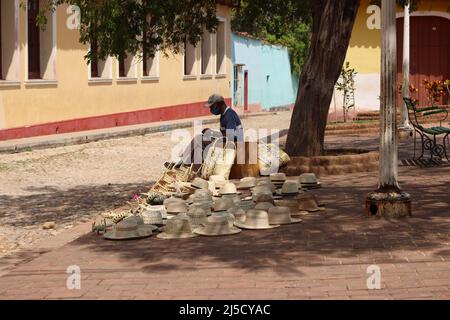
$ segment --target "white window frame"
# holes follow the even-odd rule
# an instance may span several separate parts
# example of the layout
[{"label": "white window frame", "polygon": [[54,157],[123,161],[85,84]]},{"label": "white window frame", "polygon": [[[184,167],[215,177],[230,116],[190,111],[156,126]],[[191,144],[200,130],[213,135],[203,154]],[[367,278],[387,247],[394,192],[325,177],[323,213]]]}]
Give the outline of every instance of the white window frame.
[{"label": "white window frame", "polygon": [[28,6],[25,6],[25,41],[24,45],[25,59],[25,86],[52,86],[58,84],[57,75],[57,60],[56,62],[57,54],[57,10],[53,10],[51,20],[52,26],[52,49],[50,59],[52,62],[52,71],[53,79],[29,79],[28,76],[29,72],[28,71]]},{"label": "white window frame", "polygon": [[[153,75],[144,76],[144,65],[143,58],[140,64],[141,65],[140,70],[141,68],[141,81],[146,82],[150,82],[159,81],[160,79],[160,52],[158,49],[155,53],[155,55],[152,60],[152,65],[156,63],[155,68],[156,66],[156,73],[157,74]],[[150,59],[152,58],[148,58],[148,60]]]},{"label": "white window frame", "polygon": [[[210,79],[213,77],[214,69],[214,65],[215,61],[213,51],[213,45],[215,44],[213,40],[213,35],[205,29],[200,43],[200,58],[199,62],[200,74],[200,79]],[[203,73],[203,37],[206,33],[209,37],[209,56],[210,54],[209,64],[205,73]]]},{"label": "white window frame", "polygon": [[[138,70],[138,66],[139,64],[137,59],[136,56],[132,56],[131,61],[129,61],[130,65],[131,76],[120,77],[119,67],[120,67],[119,59],[115,58],[114,60],[116,65],[116,79],[117,83],[132,82],[137,82],[138,79],[137,74]],[[125,63],[127,63],[127,60],[125,60]]]},{"label": "white window frame", "polygon": [[[14,29],[15,39],[14,54],[13,63],[15,67],[14,79],[0,79],[0,86],[4,87],[5,86],[10,86],[15,87],[21,85],[20,78],[20,53],[19,48],[20,50],[19,39],[19,24],[20,4],[20,0],[14,0]],[[3,55],[2,58],[0,63],[3,63]],[[1,69],[5,72],[4,68]],[[2,48],[3,50],[3,45]]]},{"label": "white window frame", "polygon": [[224,72],[219,72],[222,70],[217,70],[217,42],[218,40],[217,33],[215,33],[215,39],[214,46],[215,44],[214,64],[214,72],[215,78],[223,78],[227,77],[228,72],[227,71],[228,64],[227,63],[227,42],[228,32],[227,34],[228,28],[228,22],[226,17],[221,16],[217,16],[218,21],[223,22],[224,24],[224,55],[223,68]]},{"label": "white window frame", "polygon": [[[109,77],[92,77],[91,70],[91,64],[90,61],[87,65],[88,79],[88,83],[99,83],[112,84],[113,79],[112,76],[112,59],[109,55],[108,57],[105,61],[105,63],[109,65],[108,76]],[[88,46],[88,51],[90,51],[90,43]]]},{"label": "white window frame", "polygon": [[[190,75],[186,75],[185,72],[185,53],[186,55],[183,44],[183,48],[182,65],[181,63],[182,67],[183,80],[197,80],[198,70],[198,56],[197,58],[198,52],[198,46],[195,46],[194,49],[194,58],[193,71],[194,73]],[[191,43],[187,42],[185,43],[189,43],[189,44]]]}]

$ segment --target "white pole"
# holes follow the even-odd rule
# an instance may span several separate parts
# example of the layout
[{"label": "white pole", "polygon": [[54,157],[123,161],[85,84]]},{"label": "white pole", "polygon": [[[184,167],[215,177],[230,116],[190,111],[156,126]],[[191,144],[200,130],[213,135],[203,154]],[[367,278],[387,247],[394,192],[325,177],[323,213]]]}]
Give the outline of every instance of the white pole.
[{"label": "white pole", "polygon": [[[403,37],[403,93],[402,91],[403,97],[410,97],[409,87],[410,83],[410,5],[408,0],[404,7],[404,14]],[[408,118],[408,110],[406,105],[404,101],[402,101],[401,118],[401,124],[400,128],[407,129],[411,129],[411,127]]]},{"label": "white pole", "polygon": [[399,190],[397,179],[398,156],[397,151],[396,118],[397,82],[397,52],[396,29],[396,0],[382,0],[381,16],[382,24],[382,40],[381,83],[381,107],[380,120],[381,128],[380,145],[379,178],[380,190]]}]

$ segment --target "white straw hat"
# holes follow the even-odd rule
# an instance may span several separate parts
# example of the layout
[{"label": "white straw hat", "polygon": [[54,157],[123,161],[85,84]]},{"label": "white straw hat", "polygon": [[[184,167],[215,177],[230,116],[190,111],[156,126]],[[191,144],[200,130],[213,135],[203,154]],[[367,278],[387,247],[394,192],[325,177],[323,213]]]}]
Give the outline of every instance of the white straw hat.
[{"label": "white straw hat", "polygon": [[261,210],[268,211],[270,207],[271,208],[274,207],[274,204],[270,202],[260,202],[255,205],[255,209],[257,210]]},{"label": "white straw hat", "polygon": [[241,179],[237,186],[237,189],[250,189],[256,186],[256,178],[252,177],[248,177]]},{"label": "white straw hat", "polygon": [[203,189],[208,190],[209,186],[207,181],[201,178],[197,177],[192,181],[191,186],[197,189]]},{"label": "white straw hat", "polygon": [[123,220],[116,224],[111,231],[104,233],[104,238],[110,240],[127,240],[145,238],[151,236],[153,230],[147,226],[143,225],[138,225],[137,221],[133,219],[129,219],[127,220]]},{"label": "white straw hat", "polygon": [[238,207],[235,207],[228,209],[227,212],[228,213],[233,215],[235,219],[235,221],[245,222],[246,217],[246,213],[244,209]]},{"label": "white straw hat", "polygon": [[235,206],[233,201],[230,199],[225,198],[221,198],[216,200],[215,201],[214,206],[214,210],[215,212],[226,211],[231,208]]},{"label": "white straw hat", "polygon": [[214,182],[215,188],[220,188],[227,182],[225,178],[223,176],[219,175],[213,175],[209,177],[209,181],[210,181]]},{"label": "white straw hat", "polygon": [[157,212],[161,213],[163,219],[167,218],[167,211],[165,206],[163,205],[152,205],[154,206],[149,206],[145,207],[145,211],[150,212]]},{"label": "white straw hat", "polygon": [[241,230],[235,227],[230,227],[228,220],[225,216],[212,216],[207,219],[207,221],[205,225],[194,230],[195,233],[204,236],[216,236],[233,235],[241,232]]},{"label": "white straw hat", "polygon": [[192,225],[190,219],[185,217],[179,216],[175,216],[175,217],[167,221],[165,227],[163,227],[163,232],[157,235],[157,238],[162,239],[180,239],[191,238],[197,236],[192,231]]},{"label": "white straw hat", "polygon": [[240,206],[244,211],[248,211],[249,210],[254,209],[255,205],[255,202],[251,199],[249,200],[242,200]]},{"label": "white straw hat", "polygon": [[281,192],[283,194],[289,195],[292,194],[298,194],[300,189],[300,184],[296,181],[292,180],[288,180],[284,182]]},{"label": "white straw hat", "polygon": [[263,180],[258,182],[255,188],[260,187],[266,187],[271,190],[272,193],[275,193],[276,189],[276,186],[269,180]]},{"label": "white straw hat", "polygon": [[223,195],[233,195],[237,194],[237,189],[235,184],[230,182],[226,183],[220,188],[220,194]]},{"label": "white straw hat", "polygon": [[191,220],[191,224],[194,226],[203,225],[205,222],[206,224],[207,215],[206,211],[200,208],[191,208],[188,212],[187,216],[188,215],[189,216]]},{"label": "white straw hat", "polygon": [[318,183],[316,175],[313,173],[304,173],[299,176],[299,182],[302,184],[316,184]]},{"label": "white straw hat", "polygon": [[316,212],[317,211],[323,211],[326,209],[323,207],[319,207],[318,203],[313,195],[305,194],[306,195],[301,194],[297,199],[298,203],[298,207],[300,211]]},{"label": "white straw hat", "polygon": [[234,225],[235,220],[236,220],[234,215],[230,213],[227,212],[229,211],[224,211],[226,212],[216,212],[212,213],[211,217],[217,217],[217,216],[221,217],[225,217],[229,223],[230,227],[233,227]]},{"label": "white straw hat", "polygon": [[167,213],[170,214],[174,215],[172,214],[184,213],[188,211],[188,209],[187,204],[183,201],[184,202],[179,202],[169,203],[167,206]]},{"label": "white straw hat", "polygon": [[241,204],[241,197],[238,195],[224,195],[223,194],[222,199],[228,199],[232,200],[235,206],[240,206]]},{"label": "white straw hat", "polygon": [[270,176],[270,180],[273,182],[282,182],[286,181],[287,177],[286,179],[286,174],[284,173],[272,173]]},{"label": "white straw hat", "polygon": [[252,209],[247,212],[246,218],[245,222],[240,222],[236,221],[235,224],[238,227],[244,229],[252,229],[257,230],[270,229],[275,228],[280,226],[278,225],[270,225],[269,222],[269,218],[268,213],[267,211]]},{"label": "white straw hat", "polygon": [[302,222],[302,219],[292,218],[290,212],[289,208],[285,207],[273,207],[268,210],[269,217],[269,223],[272,224],[276,225],[293,224]]},{"label": "white straw hat", "polygon": [[164,223],[163,217],[161,211],[152,211],[146,210],[141,213],[142,218],[145,224],[154,225],[163,225]]},{"label": "white straw hat", "polygon": [[171,197],[164,200],[163,205],[167,208],[168,205],[174,203],[185,203],[185,201],[183,199],[175,197]]}]

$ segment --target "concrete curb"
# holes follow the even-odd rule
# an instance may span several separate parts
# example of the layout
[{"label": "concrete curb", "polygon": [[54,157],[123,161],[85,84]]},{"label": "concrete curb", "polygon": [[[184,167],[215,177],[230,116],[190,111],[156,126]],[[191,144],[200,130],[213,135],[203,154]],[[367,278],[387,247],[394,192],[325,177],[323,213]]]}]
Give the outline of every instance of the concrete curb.
[{"label": "concrete curb", "polygon": [[[181,122],[160,124],[151,123],[147,124],[126,127],[117,127],[108,129],[104,129],[48,136],[20,139],[0,142],[0,154],[10,154],[30,151],[39,149],[54,148],[63,146],[84,144],[104,140],[129,137],[170,131],[178,129],[190,128],[193,127],[193,121],[197,120],[201,120],[203,124],[209,124],[218,123],[220,119],[214,118],[190,118]],[[277,114],[277,112],[262,112],[258,113],[241,115],[242,119],[261,116],[268,116]]]}]

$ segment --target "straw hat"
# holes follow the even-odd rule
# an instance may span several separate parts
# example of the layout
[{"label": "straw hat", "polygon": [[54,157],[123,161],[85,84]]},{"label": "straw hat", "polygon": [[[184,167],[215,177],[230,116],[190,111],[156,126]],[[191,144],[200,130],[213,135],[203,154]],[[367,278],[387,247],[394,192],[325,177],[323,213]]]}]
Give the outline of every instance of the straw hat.
[{"label": "straw hat", "polygon": [[255,207],[256,210],[261,210],[268,211],[270,207],[271,208],[274,207],[274,204],[270,202],[259,202],[261,203],[257,203]]},{"label": "straw hat", "polygon": [[159,228],[155,225],[151,224],[146,224],[143,219],[142,216],[138,215],[132,215],[124,219],[124,221],[126,220],[127,221],[136,222],[139,228],[140,227],[148,228],[153,231],[158,229]]},{"label": "straw hat", "polygon": [[167,208],[168,205],[174,203],[183,203],[186,201],[180,198],[175,197],[171,197],[164,200],[163,205]]},{"label": "straw hat", "polygon": [[262,196],[264,195],[266,196],[265,199],[269,199],[268,198],[272,199],[273,197],[273,193],[270,188],[269,188],[266,186],[258,186],[252,189],[252,197],[253,201],[257,202],[261,202],[261,200],[257,200]]},{"label": "straw hat", "polygon": [[284,173],[272,173],[270,176],[270,180],[273,182],[282,182],[286,181],[287,177],[286,179],[286,174]]},{"label": "straw hat", "polygon": [[167,218],[167,211],[165,206],[163,205],[155,205],[151,206],[147,206],[145,209],[145,211],[152,212],[157,212],[161,213],[163,219]]},{"label": "straw hat", "polygon": [[174,215],[172,214],[184,213],[188,211],[188,209],[187,204],[183,201],[184,202],[179,202],[169,203],[167,206],[167,213],[170,214]]},{"label": "straw hat", "polygon": [[221,199],[217,199],[214,204],[214,210],[215,212],[226,211],[231,208],[235,206],[233,201],[231,199],[225,198],[219,198]]},{"label": "straw hat", "polygon": [[274,203],[274,200],[272,195],[262,194],[260,195],[254,196],[253,199],[255,203],[259,203],[264,202]]},{"label": "straw hat", "polygon": [[248,211],[249,210],[254,209],[255,205],[255,202],[251,199],[249,200],[242,200],[240,206],[240,208],[244,210],[244,211]]},{"label": "straw hat", "polygon": [[272,193],[275,193],[276,189],[276,186],[269,180],[270,181],[264,180],[257,182],[257,184],[255,188],[261,187],[265,187],[271,190]]},{"label": "straw hat", "polygon": [[192,181],[191,186],[197,189],[203,189],[208,190],[209,186],[207,181],[201,178],[197,177]]},{"label": "straw hat", "polygon": [[303,188],[304,187],[309,189],[320,188],[321,186],[321,184],[317,179],[316,175],[313,173],[305,173],[307,174],[303,174],[299,177],[299,181]]},{"label": "straw hat", "polygon": [[234,207],[229,209],[228,208],[227,213],[234,215],[235,221],[245,222],[246,217],[246,213],[243,208]]},{"label": "straw hat", "polygon": [[284,182],[281,192],[283,194],[289,195],[292,194],[298,194],[300,189],[300,186],[298,181],[290,180],[288,180]]},{"label": "straw hat", "polygon": [[299,197],[298,198],[298,207],[300,211],[316,212],[317,211],[323,211],[326,209],[323,207],[319,207],[315,198],[311,195],[303,195]]},{"label": "straw hat", "polygon": [[212,216],[207,219],[207,221],[205,225],[194,230],[195,233],[204,236],[218,236],[231,235],[236,234],[241,232],[241,230],[235,227],[229,225],[228,219],[224,216]]},{"label": "straw hat", "polygon": [[234,226],[235,218],[233,214],[229,213],[227,212],[229,211],[225,211],[223,212],[216,212],[212,213],[212,217],[220,216],[222,217],[226,217],[228,222],[229,222],[230,227],[232,227]]},{"label": "straw hat", "polygon": [[143,225],[139,225],[135,219],[126,219],[128,220],[123,220],[115,225],[114,225],[112,230],[103,234],[104,238],[110,240],[127,240],[145,238],[151,236],[153,230],[147,226]]},{"label": "straw hat", "polygon": [[268,213],[267,211],[252,209],[247,212],[246,218],[245,222],[235,222],[235,226],[236,226],[243,229],[256,229],[254,230],[270,229],[275,228],[280,226],[278,225],[270,225],[269,222],[269,218]]},{"label": "straw hat", "polygon": [[192,225],[195,226],[201,225],[205,223],[206,223],[207,218],[207,214],[206,211],[200,208],[193,208],[188,211],[188,216],[190,217]]},{"label": "straw hat", "polygon": [[241,197],[238,195],[224,195],[223,194],[222,199],[228,199],[232,200],[235,206],[240,206],[241,204]]},{"label": "straw hat", "polygon": [[272,224],[276,225],[293,224],[302,222],[302,219],[294,218],[292,218],[290,212],[289,208],[285,207],[271,207],[273,208],[269,208],[268,215],[269,213],[269,223]]},{"label": "straw hat", "polygon": [[316,175],[313,173],[304,173],[299,176],[299,182],[302,184],[315,184],[318,182],[317,179]]},{"label": "straw hat", "polygon": [[237,184],[237,189],[242,189],[240,190],[246,189],[250,189],[256,186],[256,178],[252,177],[248,177],[241,179],[238,185]]},{"label": "straw hat", "polygon": [[237,194],[237,189],[235,184],[230,182],[226,183],[220,188],[220,194],[223,195],[233,195]]},{"label": "straw hat", "polygon": [[144,224],[155,225],[164,225],[163,215],[162,215],[161,211],[153,211],[145,210],[147,211],[143,211],[141,214]]},{"label": "straw hat", "polygon": [[215,188],[220,188],[227,182],[225,178],[221,175],[213,175],[209,177],[209,181],[213,182],[215,186]]},{"label": "straw hat", "polygon": [[190,219],[185,217],[177,216],[167,221],[162,233],[158,234],[156,238],[163,239],[182,239],[196,237],[197,235],[192,232],[192,227]]}]

